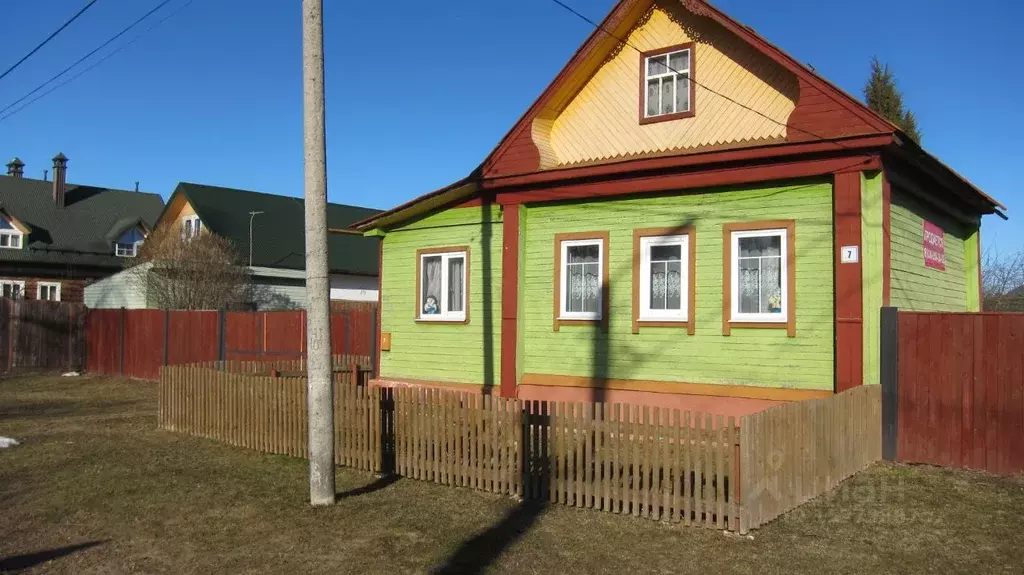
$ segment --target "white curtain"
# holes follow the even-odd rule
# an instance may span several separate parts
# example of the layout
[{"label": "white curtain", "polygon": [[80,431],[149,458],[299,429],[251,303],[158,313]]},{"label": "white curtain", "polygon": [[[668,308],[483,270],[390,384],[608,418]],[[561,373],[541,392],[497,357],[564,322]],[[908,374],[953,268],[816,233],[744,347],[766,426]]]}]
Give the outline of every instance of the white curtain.
[{"label": "white curtain", "polygon": [[442,258],[438,257],[423,258],[421,284],[422,282],[422,290],[421,311],[425,314],[441,314],[441,308]]},{"label": "white curtain", "polygon": [[451,258],[448,262],[448,293],[448,311],[453,312],[459,312],[463,311],[463,306],[464,288],[463,284],[464,270],[464,258]]}]

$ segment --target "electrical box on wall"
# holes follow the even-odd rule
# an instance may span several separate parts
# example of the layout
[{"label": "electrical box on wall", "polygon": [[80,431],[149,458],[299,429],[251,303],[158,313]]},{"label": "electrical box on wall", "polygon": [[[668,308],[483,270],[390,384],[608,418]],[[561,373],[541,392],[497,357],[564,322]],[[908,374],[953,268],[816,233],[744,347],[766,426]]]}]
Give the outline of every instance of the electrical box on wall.
[{"label": "electrical box on wall", "polygon": [[382,332],[380,336],[380,351],[390,351],[391,347],[391,334],[388,332]]}]

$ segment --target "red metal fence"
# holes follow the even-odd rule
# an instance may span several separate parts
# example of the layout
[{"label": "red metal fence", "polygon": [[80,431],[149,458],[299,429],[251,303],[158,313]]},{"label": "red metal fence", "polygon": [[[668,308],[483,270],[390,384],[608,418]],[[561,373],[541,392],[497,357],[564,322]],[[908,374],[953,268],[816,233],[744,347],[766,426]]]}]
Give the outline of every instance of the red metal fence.
[{"label": "red metal fence", "polygon": [[1024,314],[996,313],[940,313],[898,312],[888,308],[883,310],[882,359],[883,405],[883,437],[887,437],[887,458],[910,462],[928,463],[949,467],[978,469],[1000,474],[1024,473]]},{"label": "red metal fence", "polygon": [[[89,372],[120,375],[144,379],[158,379],[160,366],[227,360],[262,361],[300,359],[306,355],[306,311],[245,312],[139,310],[91,310],[88,315],[86,333],[88,345],[86,368]],[[373,349],[375,308],[371,305],[332,313],[332,353],[336,355],[372,355]]]}]

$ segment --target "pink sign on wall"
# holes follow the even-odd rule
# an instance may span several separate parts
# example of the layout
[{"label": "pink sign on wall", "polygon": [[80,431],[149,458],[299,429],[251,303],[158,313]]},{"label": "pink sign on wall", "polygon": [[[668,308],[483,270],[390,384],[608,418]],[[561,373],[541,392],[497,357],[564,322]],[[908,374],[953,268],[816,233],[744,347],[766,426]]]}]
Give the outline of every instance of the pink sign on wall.
[{"label": "pink sign on wall", "polygon": [[931,268],[943,271],[946,269],[946,260],[944,242],[944,232],[942,228],[928,221],[923,221],[923,244],[924,262],[925,266]]}]

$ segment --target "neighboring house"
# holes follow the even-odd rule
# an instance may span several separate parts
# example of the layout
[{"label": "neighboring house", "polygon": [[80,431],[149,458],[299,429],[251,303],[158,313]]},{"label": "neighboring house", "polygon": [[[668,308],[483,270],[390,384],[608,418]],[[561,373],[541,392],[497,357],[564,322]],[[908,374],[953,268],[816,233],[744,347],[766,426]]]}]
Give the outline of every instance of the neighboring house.
[{"label": "neighboring house", "polygon": [[24,163],[16,158],[7,164],[7,176],[0,176],[0,288],[4,297],[83,302],[83,288],[92,282],[124,269],[125,259],[133,255],[163,209],[163,202],[160,195],[67,183],[67,158],[59,153],[53,160],[52,181],[24,178]]},{"label": "neighboring house", "polygon": [[[306,303],[304,209],[304,199],[244,190],[180,182],[169,199],[156,224],[180,227],[183,234],[190,235],[206,230],[230,240],[250,270],[254,289],[254,306],[261,310],[304,308]],[[380,210],[328,203],[330,294],[332,300],[377,301],[379,241],[348,229],[355,221],[377,214]],[[158,307],[139,286],[144,283],[132,277],[133,272],[125,272],[90,287],[86,295],[87,305],[98,308],[137,308]],[[250,223],[253,243],[250,252]]]},{"label": "neighboring house", "polygon": [[354,225],[382,241],[381,380],[430,385],[493,386],[504,395],[529,399],[625,401],[744,414],[781,401],[819,397],[878,379],[879,308],[888,304],[915,310],[977,310],[979,305],[979,218],[1003,207],[904,136],[897,128],[741,24],[703,1],[621,1],[592,35],[491,154],[469,177]]}]

